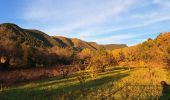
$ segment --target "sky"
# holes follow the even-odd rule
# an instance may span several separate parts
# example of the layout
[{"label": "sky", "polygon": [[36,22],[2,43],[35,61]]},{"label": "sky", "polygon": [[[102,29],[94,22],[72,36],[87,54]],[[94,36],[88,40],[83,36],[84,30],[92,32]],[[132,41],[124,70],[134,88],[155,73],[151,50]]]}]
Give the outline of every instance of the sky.
[{"label": "sky", "polygon": [[64,36],[72,38],[78,38],[87,41],[93,41],[102,44],[126,44],[130,46],[140,43],[145,40],[149,38],[154,38],[162,32],[166,32],[170,31],[170,0],[9,0],[0,0],[0,23],[14,23],[18,25],[23,28],[32,29],[37,29],[43,31],[49,35],[56,36]]}]

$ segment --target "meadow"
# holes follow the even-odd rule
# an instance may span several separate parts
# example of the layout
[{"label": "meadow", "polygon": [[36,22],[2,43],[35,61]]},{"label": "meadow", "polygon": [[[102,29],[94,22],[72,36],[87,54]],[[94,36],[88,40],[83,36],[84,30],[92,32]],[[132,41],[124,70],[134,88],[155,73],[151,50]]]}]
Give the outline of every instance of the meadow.
[{"label": "meadow", "polygon": [[121,67],[109,67],[106,72],[101,72],[94,76],[96,77],[92,77],[87,73],[89,72],[77,72],[72,74],[65,78],[62,78],[62,76],[52,77],[54,78],[43,79],[36,81],[31,82],[17,86],[6,88],[1,88],[0,95],[0,100],[83,100],[118,100],[150,100],[165,99],[170,97],[164,95],[162,92],[163,89],[160,83],[161,81],[165,81],[170,84],[170,75],[169,75],[167,70],[163,68],[134,68],[130,69]]}]

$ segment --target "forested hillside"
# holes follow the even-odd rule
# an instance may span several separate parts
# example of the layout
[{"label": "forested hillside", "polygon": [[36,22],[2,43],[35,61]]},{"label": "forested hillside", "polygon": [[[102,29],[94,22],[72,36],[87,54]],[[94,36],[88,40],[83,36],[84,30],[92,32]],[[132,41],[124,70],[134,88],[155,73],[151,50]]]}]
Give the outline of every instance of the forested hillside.
[{"label": "forested hillside", "polygon": [[118,63],[123,65],[124,66],[128,66],[132,67],[141,66],[145,67],[150,66],[156,67],[165,66],[170,66],[170,32],[165,32],[167,33],[162,33],[154,39],[149,39],[146,41],[145,41],[142,43],[135,46],[130,47],[122,49],[119,49],[112,52],[114,56]]},{"label": "forested hillside", "polygon": [[79,39],[73,38],[74,39],[64,37],[62,36],[50,36],[38,30],[26,29],[24,29],[14,24],[8,23],[3,23],[5,24],[0,24],[0,60],[1,58],[0,66],[1,64],[0,69],[17,68],[24,68],[42,66],[52,66],[60,64],[68,64],[73,63],[73,59],[75,58],[75,53],[77,53],[81,51],[86,48],[87,48],[93,51],[101,49],[115,49],[119,48],[128,47],[125,45],[121,45],[115,44],[105,47],[105,45],[100,45],[96,43],[87,42]]},{"label": "forested hillside", "polygon": [[127,47],[124,45],[108,44],[110,45],[100,45],[94,42],[87,42],[79,39],[73,38],[68,38],[61,36],[50,36],[40,31],[36,30],[24,29],[14,24],[6,23],[0,25],[0,43],[1,69],[16,68],[41,67],[45,67],[58,65],[78,63],[87,64],[93,64],[97,67],[100,67],[104,69],[107,65],[112,64],[116,64],[128,67],[145,66],[169,66],[170,54],[170,33],[162,33],[155,39],[149,39],[142,43],[135,46]]}]

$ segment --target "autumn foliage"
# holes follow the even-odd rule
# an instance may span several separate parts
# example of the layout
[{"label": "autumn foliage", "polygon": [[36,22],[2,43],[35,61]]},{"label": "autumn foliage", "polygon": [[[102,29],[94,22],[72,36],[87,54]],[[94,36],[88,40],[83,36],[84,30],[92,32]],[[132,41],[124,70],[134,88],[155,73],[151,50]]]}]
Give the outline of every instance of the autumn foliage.
[{"label": "autumn foliage", "polygon": [[153,39],[148,39],[148,40],[142,43],[135,46],[130,47],[116,50],[112,51],[113,56],[115,57],[117,62],[121,65],[133,67],[139,67],[139,66],[143,67],[147,67],[151,66],[156,67],[165,66],[169,66],[169,60],[170,54],[169,50],[170,46],[170,33],[163,33],[165,34],[160,34],[156,39],[152,40]]}]

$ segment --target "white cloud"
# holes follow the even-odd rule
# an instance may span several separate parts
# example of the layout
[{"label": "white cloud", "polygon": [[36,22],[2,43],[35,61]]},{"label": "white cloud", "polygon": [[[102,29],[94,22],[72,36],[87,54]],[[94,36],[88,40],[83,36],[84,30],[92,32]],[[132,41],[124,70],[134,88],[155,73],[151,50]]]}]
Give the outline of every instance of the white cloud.
[{"label": "white cloud", "polygon": [[102,34],[116,31],[124,30],[129,29],[130,29],[134,28],[132,29],[137,28],[147,26],[152,24],[166,20],[170,20],[170,16],[160,16],[157,18],[154,17],[156,16],[152,17],[152,19],[149,19],[142,22],[138,24],[134,25],[127,25],[122,27],[118,27],[113,29],[106,30],[103,32],[102,33]]},{"label": "white cloud", "polygon": [[[132,29],[143,27],[151,25],[155,23],[156,23],[166,20],[170,20],[170,16],[167,16],[163,15],[165,16],[160,16],[156,17],[152,15],[150,15],[150,17],[144,21],[134,25],[135,24],[131,25],[123,25],[119,27],[104,29],[102,27],[97,29],[96,28],[92,29],[89,29],[87,32],[86,30],[79,33],[78,38],[84,39],[90,37],[95,37],[97,35],[102,35],[115,32],[118,31]],[[123,38],[121,37],[125,38],[123,37],[127,35],[119,35],[121,36],[115,38],[119,39]],[[143,18],[145,18],[144,15]],[[141,16],[140,18],[142,18]],[[112,42],[114,42],[113,40]],[[128,36],[129,38],[129,35]],[[131,38],[131,35],[130,36]],[[133,36],[132,37],[133,39]]]},{"label": "white cloud", "polygon": [[131,46],[136,44],[138,44],[134,42],[142,43],[140,42],[147,40],[145,39],[149,39],[146,37],[142,37],[148,35],[153,35],[153,33],[137,33],[139,34],[135,33],[128,33],[124,34],[112,35],[113,36],[102,38],[104,37],[100,38],[99,38],[93,41],[97,41],[99,43],[106,44],[110,43],[111,40],[113,44],[114,43],[121,44],[126,44],[128,43],[124,42],[125,40],[129,42],[128,45],[129,46]]},{"label": "white cloud", "polygon": [[168,0],[155,0],[152,2],[160,5],[163,7],[169,8],[170,6],[170,1]]},{"label": "white cloud", "polygon": [[117,42],[119,42],[126,39],[130,39],[142,36],[145,34],[136,34],[130,33],[132,34],[126,34],[114,35],[109,37],[97,39],[95,41],[101,42],[102,44],[102,42],[106,43],[110,41]]},{"label": "white cloud", "polygon": [[[132,7],[132,6],[135,2],[135,0],[125,0],[127,1],[121,0],[108,0],[104,1],[100,0],[93,0],[96,2],[91,2],[91,0],[88,0],[77,1],[77,3],[73,2],[69,2],[68,0],[64,0],[66,1],[65,3],[58,1],[57,2],[53,0],[38,0],[28,5],[25,10],[24,13],[23,17],[27,20],[37,21],[38,20],[40,22],[46,21],[52,23],[57,23],[52,27],[48,28],[48,31],[53,32],[51,31],[62,32],[67,32],[80,28],[88,26],[90,26],[102,23],[106,21],[107,20],[119,17],[120,14],[126,11],[130,8]],[[58,25],[60,21],[65,24],[60,26]],[[66,3],[70,3],[71,4],[66,4]],[[90,5],[85,5],[85,4],[89,4]],[[61,3],[61,5],[59,4],[57,3]]]},{"label": "white cloud", "polygon": [[[43,30],[48,33],[52,33],[49,35],[61,35],[75,37],[87,40],[90,38],[94,39],[98,42],[102,42],[106,41],[109,42],[114,42],[131,38],[139,37],[142,35],[136,34],[138,35],[131,34],[125,35],[127,34],[114,35],[116,31],[124,30],[128,30],[136,28],[144,27],[166,20],[170,20],[170,14],[164,9],[170,8],[170,2],[167,0],[161,1],[163,0],[106,0],[31,0],[23,11],[23,15],[22,16],[26,21],[31,22],[42,24],[46,26]],[[113,32],[113,36],[109,36],[106,38],[98,37],[101,35],[108,34]],[[160,8],[158,9],[152,8],[152,4],[156,4],[160,6]],[[96,38],[94,37],[99,36]],[[146,35],[148,34],[143,34]]]}]

